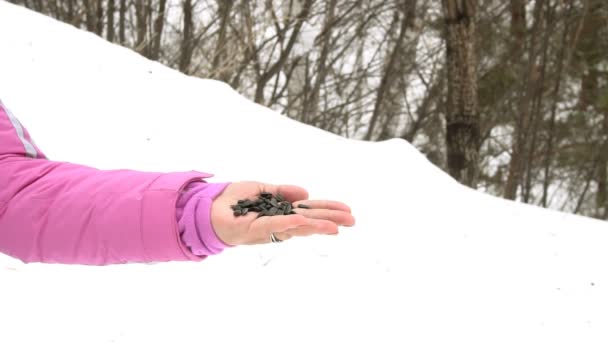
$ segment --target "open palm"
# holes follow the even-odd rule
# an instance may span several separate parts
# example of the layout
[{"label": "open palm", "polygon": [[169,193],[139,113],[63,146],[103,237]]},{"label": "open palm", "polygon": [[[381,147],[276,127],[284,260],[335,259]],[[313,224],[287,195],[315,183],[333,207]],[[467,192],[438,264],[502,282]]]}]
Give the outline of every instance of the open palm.
[{"label": "open palm", "polygon": [[[328,200],[309,200],[307,190],[294,185],[274,185],[255,182],[237,182],[227,186],[223,193],[216,198],[212,205],[211,218],[213,226],[219,238],[228,245],[242,245],[268,243],[272,232],[279,240],[286,240],[298,236],[307,236],[315,234],[338,234],[338,226],[352,226],[355,221],[350,209],[346,204],[340,202]],[[261,192],[270,192],[275,196],[279,194],[294,204],[296,214],[258,217],[257,213],[251,212],[245,215],[235,217],[230,206],[236,204],[239,199],[256,199]],[[299,204],[306,204],[311,209],[303,209],[295,208]]]}]

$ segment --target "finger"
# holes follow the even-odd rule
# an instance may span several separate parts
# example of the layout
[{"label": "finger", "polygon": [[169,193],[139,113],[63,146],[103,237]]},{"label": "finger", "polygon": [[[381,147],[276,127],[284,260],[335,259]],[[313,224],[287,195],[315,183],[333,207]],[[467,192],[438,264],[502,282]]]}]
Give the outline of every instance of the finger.
[{"label": "finger", "polygon": [[297,236],[299,237],[308,236],[316,234],[329,234],[333,235],[338,233],[339,229],[337,224],[331,221],[316,219],[310,219],[309,224],[290,229],[284,232],[290,236]]},{"label": "finger", "polygon": [[291,201],[307,199],[308,195],[307,191],[303,188],[298,186],[292,185],[283,185],[267,184],[263,183],[260,190],[262,191],[269,192],[275,195],[280,194],[287,199]]},{"label": "finger", "polygon": [[277,193],[284,197],[287,201],[292,202],[308,199],[309,195],[305,189],[298,186],[292,185],[278,185]]},{"label": "finger", "polygon": [[291,229],[308,224],[310,219],[306,218],[304,215],[288,215],[266,216],[254,220],[251,225],[251,230],[253,234],[259,237],[263,237],[265,239],[272,233],[282,232]]},{"label": "finger", "polygon": [[308,199],[309,195],[307,191],[303,188],[295,185],[283,185],[263,184],[263,191],[269,192],[275,194],[279,194],[287,200],[291,202],[299,201]]},{"label": "finger", "polygon": [[350,207],[345,204],[341,202],[328,200],[299,200],[293,203],[296,209],[299,204],[303,204],[313,209],[327,209],[344,211],[350,213],[351,211]]},{"label": "finger", "polygon": [[353,226],[355,222],[354,217],[348,212],[339,210],[323,209],[294,209],[295,212],[309,218],[325,220],[334,222],[338,225],[345,226]]},{"label": "finger", "polygon": [[[281,241],[285,241],[291,239],[292,237],[291,235],[285,232],[282,232],[278,233],[274,233],[275,237],[279,240]],[[268,238],[268,241],[265,242],[273,242],[269,239],[271,238]]]}]

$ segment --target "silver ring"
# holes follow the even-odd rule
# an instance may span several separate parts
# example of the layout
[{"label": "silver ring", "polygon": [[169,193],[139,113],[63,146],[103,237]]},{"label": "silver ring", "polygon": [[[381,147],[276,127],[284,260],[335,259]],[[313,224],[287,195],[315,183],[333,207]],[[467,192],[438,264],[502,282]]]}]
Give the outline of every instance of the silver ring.
[{"label": "silver ring", "polygon": [[275,235],[276,234],[272,233],[270,235],[270,239],[272,243],[279,243],[283,241],[283,240],[278,239]]}]

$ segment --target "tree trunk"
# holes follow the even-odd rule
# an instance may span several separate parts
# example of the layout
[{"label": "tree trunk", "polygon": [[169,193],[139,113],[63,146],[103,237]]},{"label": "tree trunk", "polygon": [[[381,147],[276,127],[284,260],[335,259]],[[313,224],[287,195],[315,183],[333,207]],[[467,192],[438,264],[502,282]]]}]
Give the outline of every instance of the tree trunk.
[{"label": "tree trunk", "polygon": [[68,22],[73,25],[75,25],[74,16],[74,1],[76,0],[68,0],[67,3],[67,18],[66,16],[67,22]]},{"label": "tree trunk", "polygon": [[96,18],[96,14],[95,7],[96,1],[94,0],[84,0],[85,5],[86,21],[86,27],[89,32],[97,33],[96,32],[97,27]]},{"label": "tree trunk", "polygon": [[158,60],[160,56],[162,35],[165,18],[166,4],[166,0],[160,0],[159,3],[157,18],[156,16],[154,23],[154,41],[153,45],[151,49],[150,58],[153,60]]},{"label": "tree trunk", "polygon": [[226,82],[230,79],[228,49],[229,51],[229,44],[227,36],[227,29],[230,23],[232,8],[234,4],[234,0],[217,0],[218,10],[218,15],[220,18],[220,25],[213,58],[211,72],[211,77],[222,81]]},{"label": "tree trunk", "polygon": [[519,107],[513,135],[514,136],[508,174],[504,192],[504,198],[512,200],[516,198],[518,188],[521,183],[522,179],[523,159],[526,152],[525,147],[527,143],[527,137],[525,133],[529,132],[530,122],[530,109],[536,82],[538,78],[536,60],[538,53],[536,47],[542,19],[542,8],[544,4],[544,0],[538,0],[535,2],[534,15],[534,22],[529,43],[527,68],[522,68],[522,80],[526,80],[524,87],[519,96]]},{"label": "tree trunk", "polygon": [[126,40],[125,33],[125,25],[126,15],[127,9],[126,0],[120,0],[119,19],[119,41],[121,45],[124,45]]},{"label": "tree trunk", "polygon": [[597,159],[591,161],[591,165],[587,167],[587,170],[585,179],[585,185],[580,195],[575,208],[572,214],[578,214],[584,202],[592,181],[593,180],[593,176],[597,169],[599,165],[598,164],[599,159],[595,158]]},{"label": "tree trunk", "polygon": [[[358,27],[360,27],[357,38],[358,42],[356,53],[355,65],[356,69],[354,90],[355,102],[355,107],[353,111],[345,111],[343,118],[344,125],[345,127],[346,137],[350,137],[350,130],[349,123],[351,120],[351,116],[355,124],[358,120],[360,122],[365,112],[364,107],[364,90],[368,86],[366,73],[366,69],[364,61],[364,55],[366,48],[366,31],[364,28],[366,23],[367,7],[367,2],[363,1],[359,5],[358,21],[359,21]],[[353,134],[356,133],[356,126],[352,131]]]},{"label": "tree trunk", "polygon": [[530,130],[526,132],[526,136],[531,137],[529,143],[526,147],[527,151],[526,169],[523,198],[523,203],[528,203],[532,200],[531,196],[533,171],[535,167],[535,157],[537,150],[538,135],[540,122],[542,119],[545,82],[545,78],[548,61],[548,55],[550,39],[554,29],[553,23],[554,13],[554,8],[546,2],[546,14],[544,22],[544,36],[542,48],[542,56],[537,69],[540,69],[538,79],[534,84],[531,118],[531,125]]},{"label": "tree trunk", "polygon": [[450,175],[460,182],[468,186],[476,188],[479,164],[479,148],[480,136],[479,115],[477,111],[477,94],[476,59],[474,47],[476,0],[443,0],[443,7],[447,29],[446,42],[446,54],[448,70],[448,91],[446,121],[447,156],[448,168]]},{"label": "tree trunk", "polygon": [[104,24],[103,17],[104,14],[103,9],[103,0],[97,0],[96,9],[96,31],[97,35],[102,36],[103,32],[103,22]]},{"label": "tree trunk", "polygon": [[511,20],[510,25],[511,41],[510,48],[513,52],[512,56],[517,59],[520,58],[520,55],[524,46],[526,30],[526,7],[525,9],[526,1],[524,0],[510,0],[510,4]]},{"label": "tree trunk", "polygon": [[139,53],[145,56],[148,56],[146,37],[147,39],[147,6],[145,0],[135,0],[136,21],[137,31],[137,35],[135,47],[135,50]]},{"label": "tree trunk", "polygon": [[[604,103],[602,110],[604,114],[603,127],[603,132],[602,136],[603,142],[601,149],[598,170],[597,180],[598,184],[597,203],[597,217],[604,220],[608,220],[608,144],[608,103]],[[608,102],[608,98],[603,100]]]},{"label": "tree trunk", "polygon": [[108,0],[107,21],[107,30],[106,35],[107,39],[110,43],[114,41],[114,21],[115,5],[114,0]]},{"label": "tree trunk", "polygon": [[50,14],[55,18],[62,21],[65,21],[64,14],[63,16],[63,11],[59,10],[59,6],[57,2],[57,0],[50,0],[47,2],[48,6],[47,9]]},{"label": "tree trunk", "polygon": [[191,61],[193,46],[193,21],[192,16],[193,8],[191,0],[183,0],[182,4],[183,14],[183,31],[180,52],[179,70],[187,75]]},{"label": "tree trunk", "polygon": [[40,0],[35,0],[34,3],[34,9],[38,12],[42,12],[43,8],[42,1]]},{"label": "tree trunk", "polygon": [[[251,5],[249,0],[241,0],[239,7],[240,22],[242,30],[243,40],[242,38],[243,58],[240,60],[238,69],[234,73],[232,80],[229,82],[232,88],[236,89],[240,88],[242,76],[245,70],[250,66],[250,62],[256,61],[258,53],[255,42],[254,33],[254,20],[251,13]],[[257,64],[253,63],[254,67]]]},{"label": "tree trunk", "polygon": [[[289,63],[286,63],[285,69],[289,69],[284,72],[291,72],[291,76],[287,85],[287,106],[286,111],[288,116],[302,122],[306,123],[308,116],[304,109],[309,87],[309,80],[307,76],[308,72],[309,60],[308,51],[303,47],[302,42],[298,39],[293,49],[293,54],[290,59]],[[284,1],[282,10],[284,14],[283,22],[287,23],[292,13],[299,13],[302,5],[300,1]]]},{"label": "tree trunk", "polygon": [[[526,30],[526,9],[524,0],[510,0],[511,24],[510,28],[511,36],[511,41],[510,48],[512,52],[510,63],[512,69],[522,65],[522,53],[525,46]],[[520,151],[519,147],[520,143],[518,138],[515,138],[510,158],[509,167],[509,171],[504,189],[504,197],[508,199],[514,200],[516,196],[519,184],[518,179],[519,175],[518,171],[519,165]],[[513,135],[519,134],[517,123]],[[516,117],[520,118],[521,114]]]},{"label": "tree trunk", "polygon": [[545,154],[544,167],[543,190],[541,205],[546,208],[548,205],[548,191],[551,177],[550,174],[550,168],[552,163],[554,151],[555,124],[556,122],[557,107],[559,100],[559,93],[562,79],[563,67],[569,64],[569,58],[566,57],[566,52],[568,41],[568,36],[570,32],[570,28],[571,16],[573,4],[570,2],[565,19],[561,43],[557,58],[557,68],[555,73],[556,77],[555,83],[552,92],[552,100],[551,115],[548,128],[547,149]]},{"label": "tree trunk", "polygon": [[581,37],[580,52],[584,69],[581,81],[579,100],[579,110],[600,115],[601,121],[600,137],[595,145],[599,148],[598,153],[597,167],[594,179],[597,185],[595,216],[601,219],[606,219],[608,206],[607,198],[608,186],[608,114],[608,97],[606,90],[605,81],[601,81],[602,73],[601,64],[606,62],[606,55],[600,43],[601,39],[601,32],[605,30],[608,23],[603,15],[608,8],[604,0],[587,1],[588,10],[582,28]]}]

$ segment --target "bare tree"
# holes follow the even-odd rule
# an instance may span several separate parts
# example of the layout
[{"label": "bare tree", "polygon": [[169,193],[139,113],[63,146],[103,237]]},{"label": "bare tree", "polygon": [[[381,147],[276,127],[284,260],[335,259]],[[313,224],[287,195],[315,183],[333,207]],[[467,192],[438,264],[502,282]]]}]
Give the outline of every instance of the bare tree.
[{"label": "bare tree", "polygon": [[182,4],[183,14],[183,28],[181,45],[180,52],[179,69],[181,72],[188,73],[191,61],[193,49],[193,5],[191,0],[183,0]]},{"label": "bare tree", "polygon": [[309,122],[310,118],[318,116],[319,112],[319,104],[322,84],[325,84],[328,73],[329,63],[328,59],[331,47],[333,30],[335,26],[335,13],[337,0],[329,0],[326,4],[325,21],[320,34],[317,38],[321,45],[321,51],[316,63],[315,80],[311,90],[311,94],[307,97],[303,107],[303,113],[306,113],[302,118],[305,123]]},{"label": "bare tree", "polygon": [[476,65],[474,42],[475,38],[475,26],[476,0],[443,0],[443,7],[446,25],[446,49],[448,84],[448,90],[446,124],[447,153],[448,171],[455,179],[468,186],[476,187],[478,172],[480,132],[479,123],[479,114],[477,110],[477,88]]},{"label": "bare tree", "polygon": [[97,27],[96,4],[96,0],[84,0],[85,6],[84,10],[86,13],[86,27],[89,32],[93,32],[96,33],[97,31]]},{"label": "bare tree", "polygon": [[102,0],[97,0],[95,7],[96,11],[96,15],[95,24],[96,28],[95,32],[100,36],[102,35],[104,26],[104,21],[103,19],[104,13],[103,9],[104,5],[104,1]]},{"label": "bare tree", "polygon": [[555,126],[560,90],[563,78],[563,71],[564,65],[569,65],[570,55],[566,53],[568,46],[568,37],[570,33],[571,21],[572,21],[571,16],[573,7],[573,3],[570,3],[567,10],[566,22],[564,24],[560,47],[556,60],[557,65],[555,74],[556,76],[551,96],[552,100],[547,136],[547,144],[544,163],[543,190],[541,204],[544,208],[548,206],[548,196],[549,186],[551,182],[551,167],[554,156],[555,132]]},{"label": "bare tree", "polygon": [[[305,99],[307,92],[310,87],[310,80],[308,76],[310,62],[309,57],[310,50],[304,48],[299,36],[293,49],[293,53],[289,61],[285,63],[284,71],[286,75],[289,75],[289,82],[287,82],[287,103],[285,112],[291,117],[303,122],[307,116],[304,109]],[[286,0],[283,4],[284,22],[288,22],[293,13],[299,13],[301,10],[301,1],[290,2]]]},{"label": "bare tree", "polygon": [[[597,141],[598,150],[597,157],[597,167],[594,175],[598,189],[596,199],[596,217],[605,219],[607,214],[608,206],[607,198],[608,186],[608,95],[600,94],[601,84],[601,70],[600,65],[605,59],[605,51],[598,45],[602,33],[607,31],[608,26],[606,15],[608,8],[605,1],[589,0],[586,3],[586,13],[582,30],[582,37],[579,48],[583,70],[580,86],[579,101],[578,107],[583,112],[595,112],[600,116],[601,128]],[[604,86],[604,94],[608,88]],[[608,76],[605,77],[608,82]]]},{"label": "bare tree", "polygon": [[148,2],[145,0],[135,0],[135,9],[137,21],[136,23],[137,27],[137,36],[135,46],[135,50],[145,56],[149,56],[148,44],[147,40],[148,24]]},{"label": "bare tree", "polygon": [[[408,27],[408,18],[405,14],[407,10],[406,2],[397,1],[398,5],[400,2],[402,6],[396,6],[391,27],[393,27],[400,22],[398,36],[394,45],[388,56],[387,62],[383,71],[381,80],[377,92],[376,100],[368,129],[364,139],[371,140],[378,121],[384,110],[389,109],[385,106],[386,98],[390,96],[391,89],[394,88],[394,81],[399,70],[399,60],[401,57],[402,47]],[[389,29],[388,37],[390,37],[392,29]],[[389,97],[388,101],[392,101]],[[399,20],[400,16],[403,19]]]},{"label": "bare tree", "polygon": [[115,34],[114,27],[115,3],[114,0],[108,0],[107,19],[107,27],[106,36],[108,41],[113,42],[114,40],[114,32]]},{"label": "bare tree", "polygon": [[154,31],[153,44],[151,48],[150,54],[150,58],[154,60],[158,60],[161,52],[161,43],[162,39],[163,27],[165,22],[166,0],[159,0],[158,7],[158,12],[156,17],[154,21]]},{"label": "bare tree", "polygon": [[127,7],[126,0],[120,0],[119,19],[119,40],[120,44],[125,44],[126,39],[125,34],[126,17]]},{"label": "bare tree", "polygon": [[233,0],[217,0],[218,12],[220,22],[214,55],[211,68],[211,77],[227,82],[230,78],[229,65],[229,43],[228,41],[227,32],[230,21],[232,9],[235,1]]},{"label": "bare tree", "polygon": [[[534,21],[530,36],[530,40],[527,54],[528,58],[526,68],[521,68],[522,72],[522,79],[526,80],[523,90],[520,91],[518,111],[514,135],[515,137],[512,149],[508,176],[504,192],[504,197],[511,200],[515,199],[519,185],[521,185],[523,165],[523,157],[526,152],[525,148],[527,143],[528,136],[525,134],[529,132],[531,122],[530,107],[533,100],[535,85],[539,77],[537,60],[539,53],[537,47],[537,41],[541,31],[544,0],[539,0],[535,2],[534,13]],[[520,28],[515,31],[525,30]],[[517,23],[522,25],[525,23]]]},{"label": "bare tree", "polygon": [[293,28],[291,34],[287,43],[280,53],[279,58],[260,74],[257,80],[254,101],[263,104],[264,102],[264,92],[266,84],[282,69],[300,33],[300,31],[304,22],[308,16],[313,2],[313,0],[293,0],[296,1],[304,1],[302,4],[302,9],[295,19],[285,24],[285,27],[279,31],[286,31],[289,26],[293,23]]}]

